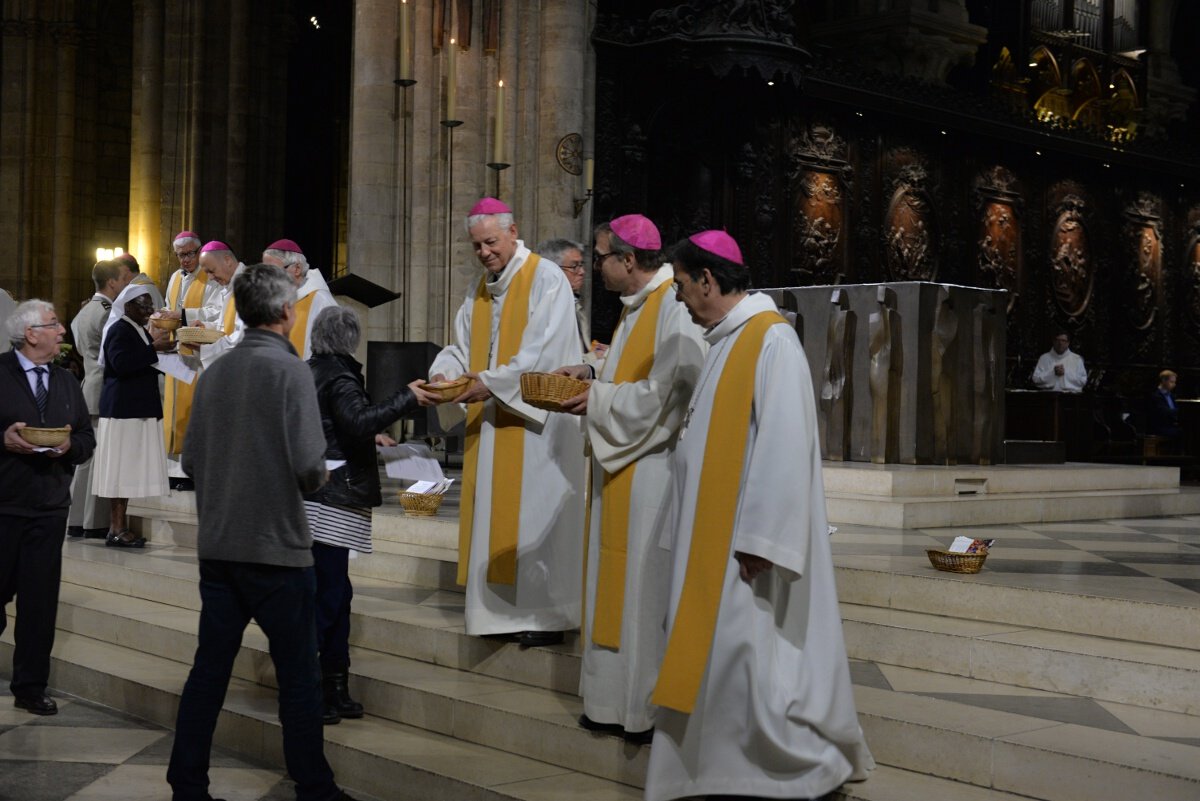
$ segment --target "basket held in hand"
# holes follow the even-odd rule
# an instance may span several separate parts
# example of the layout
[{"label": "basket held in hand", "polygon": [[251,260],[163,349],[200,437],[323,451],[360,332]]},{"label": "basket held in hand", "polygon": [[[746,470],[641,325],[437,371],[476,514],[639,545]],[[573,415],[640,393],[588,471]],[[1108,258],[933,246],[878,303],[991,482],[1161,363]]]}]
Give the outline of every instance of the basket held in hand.
[{"label": "basket held in hand", "polygon": [[449,402],[465,392],[474,380],[465,376],[456,379],[424,384],[420,388],[437,396],[440,402]]},{"label": "basket held in hand", "polygon": [[587,382],[566,376],[549,373],[523,373],[520,378],[522,398],[528,405],[551,411],[562,411],[562,402],[583,393],[589,386]]},{"label": "basket held in hand", "polygon": [[63,444],[68,437],[70,432],[69,428],[50,428],[26,426],[17,432],[25,441],[38,447],[55,447]]},{"label": "basket held in hand", "polygon": [[224,331],[214,328],[202,328],[195,326],[183,326],[177,330],[176,335],[177,340],[182,344],[197,345],[203,345],[212,344],[216,342],[224,336]]}]

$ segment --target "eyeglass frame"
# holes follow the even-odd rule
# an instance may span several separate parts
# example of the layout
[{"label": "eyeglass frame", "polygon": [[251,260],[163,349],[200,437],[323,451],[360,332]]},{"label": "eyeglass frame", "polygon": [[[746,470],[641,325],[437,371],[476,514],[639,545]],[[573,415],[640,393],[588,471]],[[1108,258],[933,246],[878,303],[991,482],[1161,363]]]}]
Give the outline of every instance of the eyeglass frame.
[{"label": "eyeglass frame", "polygon": [[608,257],[615,256],[619,256],[618,252],[611,251],[607,253],[602,253],[598,251],[593,252],[592,260],[593,266],[600,266]]},{"label": "eyeglass frame", "polygon": [[582,272],[586,271],[586,261],[582,260],[569,264],[561,264],[560,268],[567,271],[578,272]]},{"label": "eyeglass frame", "polygon": [[191,259],[197,257],[201,249],[197,247],[191,250],[180,252],[176,251],[175,254],[178,260]]}]

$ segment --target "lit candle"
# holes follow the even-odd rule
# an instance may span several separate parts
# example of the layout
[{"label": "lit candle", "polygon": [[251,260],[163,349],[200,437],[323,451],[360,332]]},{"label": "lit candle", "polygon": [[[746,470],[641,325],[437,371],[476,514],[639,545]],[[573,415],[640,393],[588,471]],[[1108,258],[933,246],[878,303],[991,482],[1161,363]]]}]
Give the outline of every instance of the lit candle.
[{"label": "lit candle", "polygon": [[593,190],[594,167],[594,159],[590,158],[586,158],[584,161],[585,191],[590,192]]},{"label": "lit candle", "polygon": [[493,163],[504,163],[504,147],[503,143],[504,133],[504,103],[505,93],[503,80],[499,80],[496,97],[495,126],[495,132],[493,148]]},{"label": "lit candle", "polygon": [[455,38],[451,38],[449,43],[446,103],[446,120],[451,121],[456,120],[456,94],[457,72],[457,47]]},{"label": "lit candle", "polygon": [[402,0],[400,10],[399,51],[399,79],[406,80],[411,78],[410,52],[409,41],[410,36],[409,32],[411,23],[410,16],[411,9],[406,0]]}]

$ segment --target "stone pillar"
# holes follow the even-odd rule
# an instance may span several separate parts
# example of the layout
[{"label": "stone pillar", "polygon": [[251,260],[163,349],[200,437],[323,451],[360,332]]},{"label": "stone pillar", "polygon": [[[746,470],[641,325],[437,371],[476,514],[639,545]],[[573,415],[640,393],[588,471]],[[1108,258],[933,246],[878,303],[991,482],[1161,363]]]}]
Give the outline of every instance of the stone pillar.
[{"label": "stone pillar", "polygon": [[247,158],[247,123],[250,112],[248,106],[249,82],[249,51],[250,37],[248,0],[231,0],[229,25],[228,104],[228,123],[225,153],[225,216],[224,239],[247,264],[257,261],[254,251],[258,244],[245,242],[245,217]]},{"label": "stone pillar", "polygon": [[29,295],[28,286],[33,215],[30,206],[33,186],[27,175],[32,168],[32,141],[33,117],[30,99],[33,95],[35,75],[33,60],[36,23],[25,19],[19,11],[13,12],[5,4],[2,25],[3,42],[0,46],[0,78],[3,88],[0,92],[0,208],[6,211],[0,215],[0,240],[6,243],[7,258],[0,261],[0,285],[18,299]]},{"label": "stone pillar", "polygon": [[581,179],[565,171],[556,162],[556,144],[568,133],[584,133],[584,91],[585,62],[589,47],[585,25],[586,15],[579,10],[583,5],[574,0],[551,0],[543,3],[540,18],[540,51],[537,86],[525,87],[522,96],[536,112],[535,152],[527,155],[536,160],[535,173],[538,177],[535,220],[527,221],[536,225],[538,240],[554,237],[583,238],[574,217],[574,198],[582,194]]},{"label": "stone pillar", "polygon": [[1196,89],[1184,84],[1177,65],[1170,54],[1173,23],[1177,4],[1168,0],[1151,0],[1149,14],[1148,48],[1144,58],[1147,64],[1147,98],[1143,101],[1147,125],[1153,133],[1161,133],[1168,123],[1186,119],[1189,108],[1196,98]]},{"label": "stone pillar", "polygon": [[134,24],[133,43],[134,76],[133,80],[130,141],[131,150],[128,249],[138,258],[143,270],[160,286],[164,285],[161,225],[162,189],[163,69],[163,0],[135,0],[133,15]]},{"label": "stone pillar", "polygon": [[72,267],[78,255],[73,248],[74,239],[73,235],[75,188],[75,124],[77,31],[72,27],[62,27],[55,30],[55,102],[53,131],[53,188],[52,192],[53,220],[53,238],[50,251],[50,263],[52,279],[52,301],[63,319],[74,316],[75,310],[70,303]]}]

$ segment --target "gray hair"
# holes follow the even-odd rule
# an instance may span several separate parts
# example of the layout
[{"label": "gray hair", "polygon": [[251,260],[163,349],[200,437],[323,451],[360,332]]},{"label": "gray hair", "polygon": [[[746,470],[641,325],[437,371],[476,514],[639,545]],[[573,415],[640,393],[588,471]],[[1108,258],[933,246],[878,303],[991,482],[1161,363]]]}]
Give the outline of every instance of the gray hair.
[{"label": "gray hair", "polygon": [[623,258],[627,254],[633,254],[635,261],[643,271],[655,271],[659,268],[662,257],[662,251],[641,249],[629,244],[614,232],[609,222],[603,222],[595,227],[594,233],[598,235],[605,232],[609,238],[609,252]]},{"label": "gray hair", "polygon": [[9,340],[14,351],[25,345],[25,332],[28,327],[41,324],[41,318],[44,313],[55,313],[54,304],[38,299],[30,299],[18,304],[13,312],[6,322]]},{"label": "gray hair", "polygon": [[503,228],[507,228],[515,224],[514,215],[510,212],[495,214],[481,214],[471,215],[466,218],[465,223],[466,228],[469,234],[470,229],[488,217],[494,217],[499,227]]},{"label": "gray hair", "polygon": [[268,257],[280,259],[283,263],[283,267],[294,265],[299,266],[299,277],[304,278],[310,268],[309,264],[304,254],[292,251],[288,251],[277,249],[268,249],[263,252],[263,259]]},{"label": "gray hair", "polygon": [[321,311],[315,319],[311,332],[310,346],[313,354],[349,355],[356,351],[361,337],[360,321],[356,312],[349,308],[338,306],[330,306]]},{"label": "gray hair", "polygon": [[193,243],[198,247],[202,245],[202,242],[198,238],[190,236],[176,238],[172,243],[173,248],[176,245]]},{"label": "gray hair", "polygon": [[289,276],[277,267],[261,263],[248,266],[232,280],[236,311],[247,327],[256,328],[279,322],[284,316],[284,305],[296,303],[297,295],[296,287]]},{"label": "gray hair", "polygon": [[581,255],[586,251],[583,244],[563,238],[557,238],[544,241],[539,244],[535,250],[540,256],[553,262],[561,267],[565,254],[571,250],[578,250]]}]

